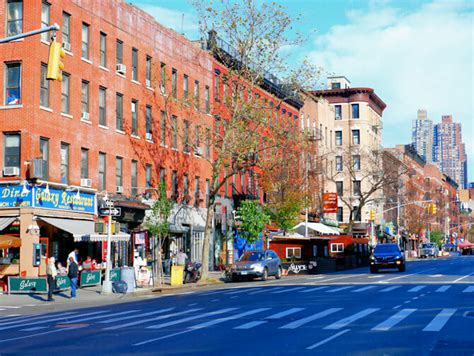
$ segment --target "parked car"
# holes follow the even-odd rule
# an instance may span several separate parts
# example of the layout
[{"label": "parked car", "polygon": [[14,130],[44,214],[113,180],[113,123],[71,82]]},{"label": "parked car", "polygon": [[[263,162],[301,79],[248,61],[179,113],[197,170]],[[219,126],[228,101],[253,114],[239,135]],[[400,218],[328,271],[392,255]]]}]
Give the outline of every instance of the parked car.
[{"label": "parked car", "polygon": [[399,271],[402,272],[406,270],[404,253],[400,248],[398,244],[378,244],[375,248],[370,258],[370,272],[374,273],[378,272],[380,268],[398,268]]},{"label": "parked car", "polygon": [[260,277],[264,281],[270,276],[275,276],[276,279],[280,279],[282,275],[282,268],[281,261],[277,254],[272,250],[262,250],[258,251],[248,251],[244,253],[232,268],[232,281],[236,281],[245,277],[252,278],[256,278]]},{"label": "parked car", "polygon": [[439,250],[438,246],[434,243],[424,243],[426,244],[422,244],[419,249],[419,254],[420,258],[435,257],[437,257],[439,252]]}]

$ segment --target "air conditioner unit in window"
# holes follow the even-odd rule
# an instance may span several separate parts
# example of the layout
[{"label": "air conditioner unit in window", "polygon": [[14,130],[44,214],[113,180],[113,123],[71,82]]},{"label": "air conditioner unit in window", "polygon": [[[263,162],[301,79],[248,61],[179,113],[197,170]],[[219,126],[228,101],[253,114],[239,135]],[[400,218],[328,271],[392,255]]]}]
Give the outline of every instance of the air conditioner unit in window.
[{"label": "air conditioner unit in window", "polygon": [[116,65],[116,71],[121,74],[124,75],[126,74],[126,65],[120,63]]},{"label": "air conditioner unit in window", "polygon": [[116,193],[122,194],[123,192],[123,186],[117,186],[116,189]]},{"label": "air conditioner unit in window", "polygon": [[68,52],[71,52],[71,44],[69,43],[63,42],[62,45],[63,49]]},{"label": "air conditioner unit in window", "polygon": [[146,81],[146,86],[149,87],[151,87],[151,80],[150,79],[146,79],[145,83]]},{"label": "air conditioner unit in window", "polygon": [[4,167],[3,170],[3,176],[18,176],[20,175],[20,171],[19,167]]},{"label": "air conditioner unit in window", "polygon": [[146,140],[152,141],[153,136],[152,133],[148,133],[147,131],[146,136]]},{"label": "air conditioner unit in window", "polygon": [[88,121],[89,121],[89,113],[87,112],[82,112],[81,116],[81,120]]},{"label": "air conditioner unit in window", "polygon": [[81,185],[83,187],[89,187],[89,189],[92,185],[92,180],[87,178],[81,178],[80,186]]},{"label": "air conditioner unit in window", "polygon": [[203,152],[202,148],[200,147],[196,147],[194,150],[195,155],[197,155],[202,156]]}]

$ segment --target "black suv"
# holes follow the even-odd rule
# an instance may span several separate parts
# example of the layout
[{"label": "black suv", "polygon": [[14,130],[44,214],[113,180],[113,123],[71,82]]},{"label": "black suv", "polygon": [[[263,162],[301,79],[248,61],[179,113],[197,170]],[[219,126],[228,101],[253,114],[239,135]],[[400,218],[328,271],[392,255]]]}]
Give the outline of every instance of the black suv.
[{"label": "black suv", "polygon": [[401,272],[405,271],[405,258],[403,253],[400,248],[397,244],[378,244],[375,248],[370,258],[370,273],[376,273],[381,268],[397,268]]}]

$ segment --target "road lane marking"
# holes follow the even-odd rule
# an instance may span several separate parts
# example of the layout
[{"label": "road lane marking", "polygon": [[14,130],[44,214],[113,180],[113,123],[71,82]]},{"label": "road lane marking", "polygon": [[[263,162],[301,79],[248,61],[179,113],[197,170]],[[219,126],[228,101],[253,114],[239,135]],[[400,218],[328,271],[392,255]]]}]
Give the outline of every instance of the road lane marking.
[{"label": "road lane marking", "polygon": [[464,276],[453,281],[453,283],[456,283],[462,280],[463,279],[464,279],[474,274],[474,273],[470,273],[470,274]]},{"label": "road lane marking", "polygon": [[215,299],[211,300],[211,302],[217,302],[221,300],[219,299]]},{"label": "road lane marking", "polygon": [[199,303],[190,303],[192,304],[188,304],[188,306],[194,306],[198,304]]},{"label": "road lane marking", "polygon": [[20,306],[0,306],[0,308],[13,309],[18,309],[22,307]]},{"label": "road lane marking", "polygon": [[253,290],[258,290],[262,288],[243,288],[245,289],[241,289],[236,291],[227,292],[223,294],[226,295],[231,295],[243,293],[247,292],[251,292]]},{"label": "road lane marking", "polygon": [[374,276],[369,276],[366,278],[371,279],[382,278],[385,276],[381,275],[376,275]]},{"label": "road lane marking", "polygon": [[94,320],[123,315],[140,312],[139,311],[141,310],[128,310],[130,311],[126,311],[118,313],[112,312],[114,313],[109,314],[94,316],[89,316],[85,318],[82,318],[83,315],[79,315],[68,320],[67,323],[72,322],[76,323],[79,322]]},{"label": "road lane marking", "polygon": [[329,325],[325,327],[324,328],[324,329],[329,330],[336,330],[341,329],[345,327],[351,323],[367,316],[381,309],[379,308],[368,308],[351,316],[344,318]]},{"label": "road lane marking", "polygon": [[414,287],[408,290],[408,292],[417,292],[426,287],[427,286],[417,286],[415,287]]},{"label": "road lane marking", "polygon": [[290,315],[296,313],[305,309],[306,308],[292,308],[285,311],[274,314],[267,317],[264,319],[270,319],[272,320],[279,319],[288,315]]},{"label": "road lane marking", "polygon": [[375,286],[365,286],[367,287],[363,287],[352,291],[354,293],[362,292],[370,289],[375,288]]},{"label": "road lane marking", "polygon": [[468,287],[462,291],[464,292],[462,293],[470,293],[474,292],[474,286],[470,286]]},{"label": "road lane marking", "polygon": [[393,307],[393,309],[397,309],[401,307],[401,305],[396,305],[398,306]]},{"label": "road lane marking", "polygon": [[[42,318],[36,318],[33,322],[30,320],[15,321],[7,323],[3,323],[0,327],[0,330],[10,329],[20,327],[36,325],[44,323],[52,322],[57,321],[62,321],[69,316],[74,317],[79,315],[67,315],[66,317],[63,313],[60,318],[59,315],[50,316]],[[94,315],[107,312],[109,310],[104,310],[106,311],[101,311],[83,314],[79,316]],[[69,314],[77,314],[77,312],[66,313]]]},{"label": "road lane marking", "polygon": [[426,327],[422,330],[425,331],[436,332],[441,330],[448,321],[452,315],[456,312],[457,309],[451,309],[447,308],[449,309],[443,309]]},{"label": "road lane marking", "polygon": [[252,292],[251,292],[247,295],[253,295],[261,293],[269,292],[270,294],[270,292],[283,289],[285,287],[276,287],[274,288],[264,288],[264,289]]},{"label": "road lane marking", "polygon": [[127,320],[135,318],[153,315],[164,313],[170,311],[174,309],[175,308],[168,308],[160,310],[144,313],[131,315],[129,316],[119,318],[115,318],[97,322],[100,323],[106,324],[113,323],[119,321]]},{"label": "road lane marking", "polygon": [[311,288],[306,290],[302,290],[298,292],[300,293],[308,293],[319,290],[324,289],[329,287],[325,286],[321,286],[319,287]]},{"label": "road lane marking", "polygon": [[280,294],[294,291],[299,290],[306,288],[307,287],[292,287],[294,288],[289,288],[282,290],[270,292],[272,294]]},{"label": "road lane marking", "polygon": [[303,325],[315,320],[323,318],[329,315],[337,312],[343,309],[341,308],[331,308],[326,310],[312,315],[292,322],[284,325],[279,328],[280,329],[295,329]]},{"label": "road lane marking", "polygon": [[387,331],[391,329],[391,328],[399,323],[410,315],[418,309],[403,309],[398,312],[387,319],[371,329],[371,330],[378,331]]},{"label": "road lane marking", "polygon": [[390,281],[396,280],[407,277],[415,275],[416,274],[405,274],[403,275],[383,280],[384,281],[379,281],[376,283],[388,283]]},{"label": "road lane marking", "polygon": [[443,286],[442,286],[438,288],[435,292],[439,292],[438,293],[442,292],[446,292],[451,286],[447,285]]},{"label": "road lane marking", "polygon": [[157,317],[150,318],[136,321],[118,325],[111,326],[106,328],[101,329],[103,330],[114,330],[121,329],[126,327],[133,326],[146,323],[152,321],[167,319],[168,318],[185,314],[191,313],[193,312],[202,310],[202,308],[195,308],[193,309],[189,309],[185,311],[172,313],[171,314],[161,315]]},{"label": "road lane marking", "polygon": [[336,280],[348,278],[352,278],[355,276],[353,275],[347,275],[349,276],[345,276],[339,277],[331,278],[319,281],[324,283],[326,282]]},{"label": "road lane marking", "polygon": [[176,320],[155,325],[148,326],[147,329],[158,329],[184,323],[189,321],[211,316],[217,315],[225,313],[235,310],[239,308],[224,308],[226,309],[222,309],[214,311],[196,315]]},{"label": "road lane marking", "polygon": [[310,346],[305,349],[310,350],[311,350],[324,344],[346,333],[350,331],[350,329],[348,329],[339,332],[330,337],[323,340]]},{"label": "road lane marking", "polygon": [[334,289],[327,290],[326,293],[334,293],[344,290],[354,287],[352,286],[344,286],[346,287],[341,287]]},{"label": "road lane marking", "polygon": [[251,315],[265,311],[271,309],[269,308],[259,308],[257,309],[251,310],[247,312],[242,313],[210,321],[198,324],[188,327],[188,329],[193,330],[201,329],[228,321],[238,319],[246,316]]},{"label": "road lane marking", "polygon": [[79,329],[79,327],[71,327],[69,328],[64,328],[56,329],[40,333],[27,335],[25,336],[14,337],[14,338],[0,340],[0,343],[11,341],[14,341],[29,338],[33,338],[39,336],[66,331],[75,329]]},{"label": "road lane marking", "polygon": [[315,280],[325,278],[325,276],[315,276],[317,277],[313,277],[305,278],[308,280]]},{"label": "road lane marking", "polygon": [[35,331],[43,329],[48,328],[48,326],[38,326],[34,327],[22,329],[19,331]]},{"label": "road lane marking", "polygon": [[396,289],[401,288],[401,286],[393,286],[380,290],[380,292],[389,292]]},{"label": "road lane marking", "polygon": [[245,330],[250,329],[254,327],[268,322],[266,321],[252,321],[238,326],[236,327],[234,327],[234,329],[238,329]]}]

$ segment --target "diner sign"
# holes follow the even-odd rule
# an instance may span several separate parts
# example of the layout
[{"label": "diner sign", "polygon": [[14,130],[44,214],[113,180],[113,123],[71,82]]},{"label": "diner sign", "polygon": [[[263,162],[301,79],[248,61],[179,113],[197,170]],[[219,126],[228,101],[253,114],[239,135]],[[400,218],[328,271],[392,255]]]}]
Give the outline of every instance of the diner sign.
[{"label": "diner sign", "polygon": [[101,271],[99,270],[91,270],[89,271],[83,270],[80,275],[80,285],[81,287],[86,286],[90,286],[97,285],[101,283]]},{"label": "diner sign", "polygon": [[8,208],[31,207],[32,205],[32,188],[24,189],[24,185],[18,185],[16,186],[0,186],[0,208]]},{"label": "diner sign", "polygon": [[25,278],[9,276],[8,279],[8,293],[47,293],[47,283],[46,278],[42,277],[37,277]]}]

